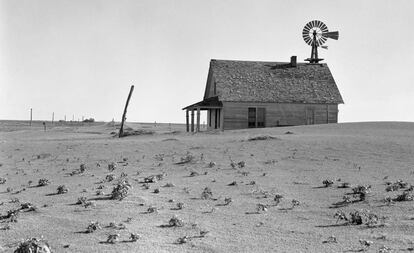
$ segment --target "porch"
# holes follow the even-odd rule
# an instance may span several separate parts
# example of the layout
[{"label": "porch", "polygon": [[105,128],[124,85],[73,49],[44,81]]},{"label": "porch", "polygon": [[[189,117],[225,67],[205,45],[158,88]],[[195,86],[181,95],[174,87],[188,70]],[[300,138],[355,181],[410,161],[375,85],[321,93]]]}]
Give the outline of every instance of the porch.
[{"label": "porch", "polygon": [[[182,109],[186,111],[186,132],[200,132],[200,112],[206,110],[207,112],[207,130],[218,129],[223,130],[224,121],[223,108],[222,102],[218,101],[218,97],[212,97],[186,107]],[[195,111],[196,113],[196,125],[194,125],[195,117]],[[190,114],[191,116],[191,122],[190,119]]]}]

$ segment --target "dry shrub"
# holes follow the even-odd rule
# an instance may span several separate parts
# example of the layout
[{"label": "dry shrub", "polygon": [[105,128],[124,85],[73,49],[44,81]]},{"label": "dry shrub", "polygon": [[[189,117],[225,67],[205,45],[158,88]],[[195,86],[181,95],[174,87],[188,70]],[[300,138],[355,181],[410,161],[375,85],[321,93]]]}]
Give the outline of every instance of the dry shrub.
[{"label": "dry shrub", "polygon": [[164,154],[157,154],[153,157],[158,161],[163,161],[165,156]]},{"label": "dry shrub", "polygon": [[37,211],[37,207],[31,203],[29,202],[25,202],[27,203],[22,203],[20,208],[21,210],[25,210],[26,212],[33,211]]},{"label": "dry shrub", "polygon": [[91,222],[88,226],[86,230],[86,233],[91,233],[99,229],[101,229],[101,224],[100,226],[99,222],[95,221],[97,222]]},{"label": "dry shrub", "polygon": [[50,184],[49,180],[45,178],[41,178],[40,180],[39,178],[38,185],[39,186],[45,186],[49,184]]},{"label": "dry shrub", "polygon": [[204,200],[211,199],[212,199],[213,195],[211,189],[208,187],[204,188],[204,189],[201,195],[201,199],[206,199]]},{"label": "dry shrub", "polygon": [[140,235],[135,233],[130,233],[130,235],[129,239],[133,242],[139,241],[137,240],[140,239]]},{"label": "dry shrub", "polygon": [[119,239],[120,235],[118,234],[110,234],[108,237],[106,242],[109,243],[113,244],[117,242]]},{"label": "dry shrub", "polygon": [[2,177],[0,177],[0,184],[2,184],[6,183],[7,179]]},{"label": "dry shrub", "polygon": [[388,183],[388,187],[387,185],[386,190],[387,192],[392,191],[397,191],[397,190],[406,188],[408,185],[409,184],[401,180],[397,180],[396,182],[392,183]]},{"label": "dry shrub", "polygon": [[157,179],[156,179],[155,175],[150,175],[152,176],[145,177],[144,180],[145,183],[156,183]]},{"label": "dry shrub", "polygon": [[199,176],[199,173],[195,171],[191,171],[190,175],[188,176],[190,177]]},{"label": "dry shrub", "polygon": [[58,186],[57,190],[57,194],[64,194],[68,192],[68,188],[64,185],[59,185],[61,186]]},{"label": "dry shrub", "polygon": [[232,202],[232,198],[225,198],[224,201],[225,202],[224,205],[228,205]]},{"label": "dry shrub", "polygon": [[108,174],[107,176],[106,174],[105,181],[110,182],[114,180],[115,180],[116,176],[113,174]]},{"label": "dry shrub", "polygon": [[300,202],[298,200],[294,199],[293,198],[291,202],[292,204],[292,209],[295,207],[300,205]]},{"label": "dry shrub", "polygon": [[180,202],[176,204],[178,210],[182,210],[184,207],[184,203]]},{"label": "dry shrub", "polygon": [[230,183],[229,182],[228,186],[237,186],[237,182],[236,181],[234,181]]},{"label": "dry shrub", "polygon": [[335,213],[334,218],[337,218],[337,223],[340,219],[341,220],[345,221],[347,225],[361,225],[363,224],[369,227],[375,227],[382,226],[384,225],[384,221],[387,217],[381,217],[376,214],[371,212],[367,210],[356,210],[350,212],[347,216],[343,211],[339,211]]},{"label": "dry shrub", "polygon": [[176,163],[177,164],[183,164],[193,162],[195,159],[194,155],[188,151],[187,151],[186,155],[180,158],[180,162]]},{"label": "dry shrub", "polygon": [[87,198],[83,196],[81,197],[79,197],[76,203],[78,205],[85,205],[87,201]]},{"label": "dry shrub", "polygon": [[109,163],[108,166],[108,170],[110,171],[114,171],[116,168],[117,167],[115,163],[113,162],[111,163]]},{"label": "dry shrub", "polygon": [[268,206],[264,204],[263,204],[260,203],[256,205],[256,210],[258,213],[261,212],[266,212],[268,210]]},{"label": "dry shrub", "polygon": [[121,230],[122,229],[126,229],[126,226],[122,223],[117,224],[114,222],[110,222],[109,225],[110,228]]},{"label": "dry shrub", "polygon": [[246,165],[245,161],[241,161],[237,164],[239,168],[244,168]]},{"label": "dry shrub", "polygon": [[70,173],[68,173],[72,176],[76,175],[77,174],[83,174],[86,170],[87,168],[85,164],[81,164],[79,169],[77,169],[73,171]]},{"label": "dry shrub", "polygon": [[111,199],[118,200],[122,200],[127,197],[128,192],[131,187],[131,186],[126,180],[117,184],[117,186],[113,188],[111,195]]},{"label": "dry shrub", "polygon": [[361,185],[355,186],[357,187],[352,188],[353,194],[355,194],[359,195],[360,201],[364,201],[366,198],[366,197],[370,190],[371,186],[372,185],[365,185],[367,186]]},{"label": "dry shrub", "polygon": [[331,236],[330,236],[324,241],[322,242],[325,243],[337,243],[337,238],[333,235]]},{"label": "dry shrub", "polygon": [[184,226],[184,222],[183,220],[178,218],[178,217],[174,215],[169,221],[168,225],[171,227],[182,227]]},{"label": "dry shrub", "polygon": [[177,244],[183,244],[188,242],[189,238],[188,236],[184,236],[177,239]]},{"label": "dry shrub", "polygon": [[283,200],[283,196],[282,195],[276,194],[274,198],[275,204],[276,207],[280,202],[282,198]]},{"label": "dry shrub", "polygon": [[403,192],[403,193],[399,195],[395,198],[392,200],[395,201],[399,202],[404,201],[413,201],[413,196],[407,192]]},{"label": "dry shrub", "polygon": [[25,240],[27,241],[22,242],[14,252],[15,253],[51,253],[51,249],[48,243],[42,239],[32,238],[30,239]]},{"label": "dry shrub", "polygon": [[158,212],[158,208],[156,207],[150,206],[149,208],[148,206],[147,213],[157,213]]},{"label": "dry shrub", "polygon": [[325,187],[331,187],[329,186],[333,185],[334,182],[331,180],[327,179],[322,182]]}]

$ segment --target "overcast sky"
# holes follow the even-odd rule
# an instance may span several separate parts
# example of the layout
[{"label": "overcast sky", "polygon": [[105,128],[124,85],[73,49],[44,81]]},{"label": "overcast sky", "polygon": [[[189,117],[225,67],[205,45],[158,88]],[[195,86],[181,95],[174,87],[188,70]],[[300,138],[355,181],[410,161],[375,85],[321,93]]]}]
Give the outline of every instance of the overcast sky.
[{"label": "overcast sky", "polygon": [[300,62],[309,57],[311,48],[301,38],[303,26],[309,21],[316,19],[323,21],[331,31],[340,31],[339,41],[328,40],[329,50],[320,49],[319,54],[329,66],[345,102],[339,109],[339,122],[368,121],[414,121],[414,0],[335,1],[331,0],[293,1],[259,0],[242,1],[210,0],[149,0],[145,1],[61,0],[0,0],[0,119],[28,119],[32,107],[35,119],[50,119],[53,111],[57,120],[67,118],[93,117],[97,120],[120,120],[130,85],[135,85],[127,116],[129,121],[152,122],[185,122],[185,112],[181,110],[185,106],[202,100],[210,59],[277,61],[289,61],[291,55],[297,55]]}]

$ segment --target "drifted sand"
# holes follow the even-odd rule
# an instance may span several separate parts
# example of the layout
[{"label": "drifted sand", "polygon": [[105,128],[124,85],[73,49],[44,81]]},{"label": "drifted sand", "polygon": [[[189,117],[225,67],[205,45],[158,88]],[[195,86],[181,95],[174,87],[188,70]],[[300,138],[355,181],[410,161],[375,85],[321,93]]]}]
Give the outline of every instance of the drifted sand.
[{"label": "drifted sand", "polygon": [[[390,206],[384,204],[383,199],[388,196],[394,197],[402,192],[385,192],[385,182],[401,179],[414,185],[414,123],[386,122],[336,124],[192,134],[184,133],[184,126],[128,124],[135,129],[155,130],[156,134],[115,138],[109,133],[115,130],[111,124],[95,124],[80,126],[61,126],[50,128],[44,133],[41,125],[30,127],[18,122],[0,122],[0,176],[7,179],[6,184],[0,184],[0,215],[6,215],[8,210],[18,208],[21,204],[10,202],[17,197],[21,203],[30,202],[39,208],[36,212],[21,212],[17,223],[9,223],[10,229],[0,231],[0,251],[13,252],[21,239],[44,236],[55,252],[333,252],[356,251],[362,249],[359,239],[373,241],[368,251],[376,253],[383,244],[397,252],[414,248],[414,201],[397,202]],[[368,210],[380,216],[386,216],[385,226],[370,228],[364,225],[344,225],[333,217],[338,210],[348,212],[361,209]],[[372,185],[371,192],[365,201],[338,208],[332,208],[332,204],[340,201],[351,189],[336,188],[343,182],[348,182],[352,185]],[[132,187],[126,199],[121,201],[106,199],[117,181],[100,183],[111,172],[118,178],[125,172]],[[164,179],[150,185],[149,190],[142,187],[143,177],[166,172]],[[85,208],[74,204],[81,195],[91,199],[97,206]],[[174,214],[185,222],[184,227],[163,227]],[[204,238],[194,237],[184,244],[175,243],[180,236],[199,236],[200,231],[210,231]],[[210,187],[216,200],[201,200],[200,195],[205,187]],[[91,221],[102,223],[102,228],[92,233],[83,233]],[[109,234],[120,233],[120,241],[114,244],[104,243]],[[193,162],[180,165],[175,164],[189,152],[194,158]],[[28,182],[35,186],[40,178],[47,178],[52,183],[43,187],[29,187]],[[127,229],[118,230],[107,227],[109,222],[124,223]],[[257,141],[247,141],[251,136],[268,135],[277,138]],[[72,176],[68,174],[79,168],[81,163],[87,165],[86,172]],[[67,194],[55,195],[57,187],[64,184],[70,190]],[[269,205],[267,212],[254,213],[258,203]],[[130,232],[142,235],[138,242],[127,242]],[[278,206],[272,206],[275,193],[285,196]],[[246,164],[245,168],[231,168],[231,160],[237,163],[243,160]],[[334,186],[326,188],[321,187],[324,179],[334,180]],[[337,237],[337,243],[322,243],[331,235]],[[149,206],[158,207],[158,213],[145,213]],[[118,167],[112,172],[108,171],[108,165],[114,161]],[[106,195],[96,196],[99,184],[105,186],[102,190]],[[300,205],[290,210],[292,199],[298,200]],[[178,202],[184,203],[183,210],[174,210]],[[231,198],[233,202],[224,207],[224,198]],[[0,229],[9,224],[0,219]],[[211,162],[217,163],[212,169],[207,165]],[[175,187],[162,187],[171,182]],[[190,172],[199,172],[196,176],[190,176]],[[229,186],[235,180],[237,185]],[[159,194],[153,192],[158,187]],[[288,130],[294,134],[285,134]]]}]

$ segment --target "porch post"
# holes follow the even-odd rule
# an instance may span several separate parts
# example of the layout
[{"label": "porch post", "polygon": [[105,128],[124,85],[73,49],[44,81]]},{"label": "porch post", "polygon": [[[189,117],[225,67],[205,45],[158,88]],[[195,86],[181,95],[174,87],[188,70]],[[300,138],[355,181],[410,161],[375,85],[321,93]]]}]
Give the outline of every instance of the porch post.
[{"label": "porch post", "polygon": [[194,109],[192,109],[191,112],[191,132],[194,132]]},{"label": "porch post", "polygon": [[197,107],[197,121],[196,132],[199,132],[200,130],[200,109],[201,108]]},{"label": "porch post", "polygon": [[220,114],[220,128],[223,132],[224,128],[224,111],[223,109],[225,108],[221,108],[220,110],[219,108]]},{"label": "porch post", "polygon": [[189,111],[187,108],[186,113],[186,131],[189,132]]},{"label": "porch post", "polygon": [[208,109],[207,112],[207,129],[211,128],[210,127],[210,109]]}]

